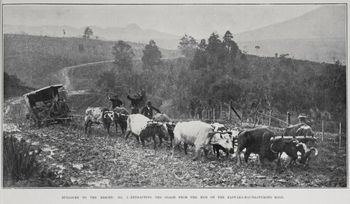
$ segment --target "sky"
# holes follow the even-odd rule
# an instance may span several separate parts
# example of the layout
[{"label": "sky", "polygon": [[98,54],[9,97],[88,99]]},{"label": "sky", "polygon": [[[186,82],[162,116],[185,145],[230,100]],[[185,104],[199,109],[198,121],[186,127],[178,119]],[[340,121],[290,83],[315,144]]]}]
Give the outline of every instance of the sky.
[{"label": "sky", "polygon": [[76,27],[97,26],[104,28],[109,27],[123,27],[129,24],[136,24],[142,28],[158,30],[162,32],[174,34],[179,36],[188,33],[195,36],[204,38],[214,31],[222,33],[229,29],[233,33],[238,33],[291,19],[304,14],[319,7],[318,5],[78,5],[4,5],[3,10],[4,24],[13,25],[41,26],[46,25],[60,25]]}]

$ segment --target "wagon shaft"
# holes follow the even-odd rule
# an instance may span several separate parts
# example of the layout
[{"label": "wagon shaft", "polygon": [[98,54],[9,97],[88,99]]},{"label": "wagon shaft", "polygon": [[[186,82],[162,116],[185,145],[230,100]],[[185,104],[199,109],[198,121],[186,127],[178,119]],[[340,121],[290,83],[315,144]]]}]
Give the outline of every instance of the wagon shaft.
[{"label": "wagon shaft", "polygon": [[316,141],[317,139],[316,137],[312,136],[277,136],[273,137],[269,140],[274,141],[280,139],[290,140],[293,139],[308,141]]}]

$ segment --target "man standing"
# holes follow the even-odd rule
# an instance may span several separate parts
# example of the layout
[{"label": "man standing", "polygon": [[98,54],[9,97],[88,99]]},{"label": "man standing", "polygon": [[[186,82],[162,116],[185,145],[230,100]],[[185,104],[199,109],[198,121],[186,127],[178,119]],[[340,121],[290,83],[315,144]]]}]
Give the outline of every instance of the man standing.
[{"label": "man standing", "polygon": [[129,94],[127,97],[127,99],[129,99],[131,103],[131,112],[132,114],[136,114],[139,113],[139,108],[138,108],[140,104],[143,100],[145,96],[145,92],[141,90],[138,94],[135,94],[132,98]]},{"label": "man standing", "polygon": [[119,107],[123,105],[123,102],[119,99],[118,95],[114,95],[113,97],[109,97],[108,95],[108,99],[111,101],[112,105],[111,103],[111,107],[112,111],[115,107]]},{"label": "man standing", "polygon": [[154,118],[153,117],[153,110],[154,110],[159,113],[161,113],[157,108],[153,107],[150,101],[148,101],[146,106],[141,110],[141,114],[142,114],[150,119]]}]

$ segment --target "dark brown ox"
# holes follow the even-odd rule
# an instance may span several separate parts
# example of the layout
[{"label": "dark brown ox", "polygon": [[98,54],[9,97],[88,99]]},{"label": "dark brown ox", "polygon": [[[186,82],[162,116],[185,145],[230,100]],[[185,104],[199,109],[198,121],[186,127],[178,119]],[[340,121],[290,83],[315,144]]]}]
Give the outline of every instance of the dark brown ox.
[{"label": "dark brown ox", "polygon": [[139,136],[141,141],[142,145],[145,146],[145,140],[146,140],[151,137],[152,137],[154,144],[154,148],[155,150],[157,146],[156,137],[160,138],[159,139],[159,147],[160,147],[162,143],[162,139],[168,140],[168,136],[167,131],[168,131],[165,125],[159,122],[157,122],[149,121],[146,127],[141,131]]},{"label": "dark brown ox", "polygon": [[125,107],[116,107],[113,109],[114,115],[114,120],[116,131],[117,134],[118,126],[119,125],[123,134],[125,133],[127,126],[127,120],[129,113]]},{"label": "dark brown ox", "polygon": [[241,132],[238,136],[238,145],[236,153],[237,163],[237,165],[241,165],[241,161],[240,154],[243,149],[246,149],[246,152],[244,154],[244,158],[247,163],[248,159],[251,153],[254,153],[259,155],[259,159],[262,165],[264,163],[264,159],[268,159],[269,161],[273,161],[277,158],[277,154],[271,151],[270,148],[270,143],[271,145],[270,139],[275,136],[273,132],[270,130],[266,128],[257,128],[255,129],[248,130]]},{"label": "dark brown ox", "polygon": [[280,160],[282,153],[286,153],[290,158],[291,159],[288,165],[289,166],[292,164],[296,163],[296,161],[298,158],[298,149],[297,145],[299,144],[299,141],[295,139],[290,139],[280,138],[273,141],[272,142],[270,146],[271,151],[278,154],[278,164],[280,164]]}]

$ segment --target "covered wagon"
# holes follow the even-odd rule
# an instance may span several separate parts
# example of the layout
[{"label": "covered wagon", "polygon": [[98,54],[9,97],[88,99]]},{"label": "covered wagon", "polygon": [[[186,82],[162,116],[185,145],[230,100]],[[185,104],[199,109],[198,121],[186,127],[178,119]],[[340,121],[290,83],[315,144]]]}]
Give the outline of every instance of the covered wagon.
[{"label": "covered wagon", "polygon": [[38,127],[43,125],[47,125],[53,123],[62,122],[66,122],[71,120],[71,116],[69,114],[70,110],[66,102],[67,94],[62,84],[55,84],[57,85],[52,85],[27,93],[23,95],[28,111],[27,117],[33,120]]}]

